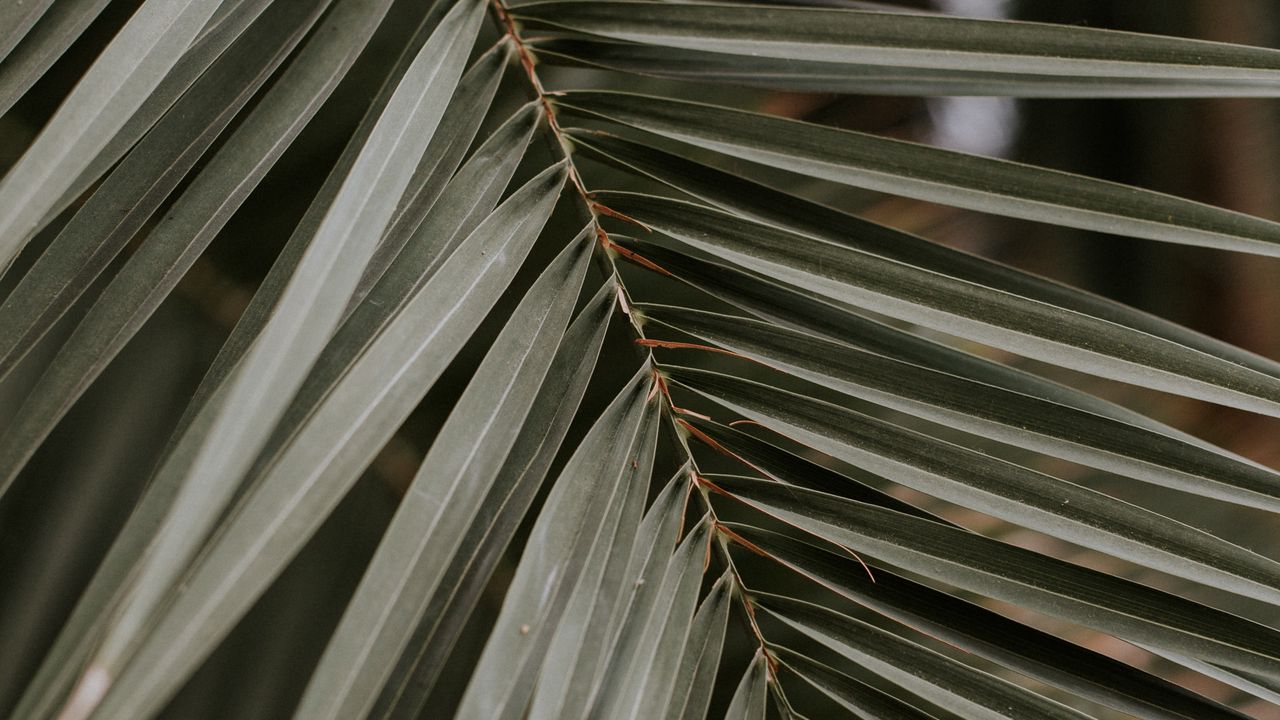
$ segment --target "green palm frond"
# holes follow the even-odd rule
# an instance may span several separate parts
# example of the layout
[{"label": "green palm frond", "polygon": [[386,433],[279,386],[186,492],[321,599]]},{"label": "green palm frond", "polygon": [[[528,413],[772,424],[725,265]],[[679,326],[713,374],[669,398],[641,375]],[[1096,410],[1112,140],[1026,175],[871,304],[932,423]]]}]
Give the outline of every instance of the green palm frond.
[{"label": "green palm frond", "polygon": [[[136,718],[782,718],[1121,718],[1188,720],[1269,717],[1280,705],[1280,470],[1208,439],[1169,408],[1211,405],[1252,416],[1280,417],[1280,362],[1131,305],[897,227],[869,204],[884,195],[1035,225],[1163,243],[1268,267],[1280,253],[1280,222],[1147,188],[944,147],[813,116],[784,117],[768,100],[835,95],[1075,99],[1280,97],[1280,50],[1070,25],[977,19],[868,3],[433,0],[0,0],[0,125],[28,129],[0,142],[0,573],[13,571],[1,595],[0,713],[24,720],[132,720]],[[184,361],[151,338],[165,321],[198,339]],[[174,314],[181,298],[214,303],[223,326]],[[116,379],[130,362],[141,367],[134,387]],[[53,563],[38,583],[23,563]],[[1227,520],[1201,523],[1188,502]]]}]

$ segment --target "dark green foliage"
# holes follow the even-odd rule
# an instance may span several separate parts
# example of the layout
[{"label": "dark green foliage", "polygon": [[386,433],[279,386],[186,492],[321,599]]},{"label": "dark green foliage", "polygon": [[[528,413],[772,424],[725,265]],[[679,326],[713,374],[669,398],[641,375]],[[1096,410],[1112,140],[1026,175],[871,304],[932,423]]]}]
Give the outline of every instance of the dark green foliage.
[{"label": "dark green foliage", "polygon": [[[974,19],[852,2],[790,4],[569,0],[512,5],[499,0],[0,0],[0,121],[39,129],[0,140],[0,572],[0,639],[0,714],[24,720],[132,720],[156,717],[493,718],[1119,718],[1227,720],[1280,701],[1280,566],[1274,541],[1280,474],[1195,435],[1160,407],[1194,401],[1280,418],[1280,363],[1142,310],[879,221],[871,202],[882,194],[1075,232],[1106,233],[1267,264],[1280,254],[1280,222],[1140,187],[777,113],[778,97],[987,95],[1046,99],[1280,97],[1280,50],[1078,26]],[[164,327],[180,327],[193,351],[149,355]],[[1229,518],[1214,525],[1168,509],[1173,497]],[[1260,542],[1229,531],[1236,517],[1271,529]],[[1139,409],[1115,385],[1164,393]]]}]

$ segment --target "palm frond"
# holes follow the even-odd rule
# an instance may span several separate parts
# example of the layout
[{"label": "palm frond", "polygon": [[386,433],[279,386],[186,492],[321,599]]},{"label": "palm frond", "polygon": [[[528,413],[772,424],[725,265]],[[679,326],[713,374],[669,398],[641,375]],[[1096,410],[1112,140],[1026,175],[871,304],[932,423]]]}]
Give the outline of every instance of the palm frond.
[{"label": "palm frond", "polygon": [[[777,105],[826,93],[882,97],[993,95],[1042,99],[1278,97],[1280,50],[1062,24],[967,18],[869,3],[435,0],[0,0],[0,123],[32,129],[0,143],[0,534],[0,568],[19,567],[36,539],[63,535],[59,604],[14,579],[0,601],[0,633],[30,621],[30,646],[0,647],[0,713],[24,720],[110,720],[251,712],[217,696],[273,697],[254,712],[308,718],[884,718],[1241,719],[1280,704],[1280,567],[1272,537],[1280,501],[1278,471],[1238,447],[1218,446],[1168,408],[1204,402],[1247,416],[1280,417],[1280,362],[1168,318],[904,229],[883,212],[847,209],[881,194],[1064,230],[1124,236],[1269,268],[1280,244],[1276,220],[1147,188],[1007,159],[975,155]],[[183,320],[184,330],[214,340],[151,455],[135,452],[143,481],[50,474],[47,456],[146,446],[127,423],[83,423],[84,406],[112,407],[112,376],[205,273],[218,277],[219,328]],[[377,536],[377,548],[334,563],[360,576],[323,593],[343,611],[324,611],[289,569],[327,551],[321,537]],[[385,501],[381,518],[337,511],[346,496],[367,490]],[[101,515],[103,550],[82,543],[90,515]],[[269,643],[270,623],[285,612],[296,629]],[[86,482],[97,488],[79,514],[66,511]],[[273,614],[256,610],[280,592],[295,594]],[[1201,523],[1187,502],[1229,519]],[[1230,525],[1264,526],[1261,542]]]}]

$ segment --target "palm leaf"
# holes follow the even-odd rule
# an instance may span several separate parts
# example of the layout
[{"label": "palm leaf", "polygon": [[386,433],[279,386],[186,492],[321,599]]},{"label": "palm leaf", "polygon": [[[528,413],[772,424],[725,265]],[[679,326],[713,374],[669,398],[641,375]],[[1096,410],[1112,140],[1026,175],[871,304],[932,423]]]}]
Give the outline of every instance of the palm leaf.
[{"label": "palm leaf", "polygon": [[[0,630],[24,641],[0,646],[0,715],[45,720],[289,715],[305,718],[956,718],[1226,719],[1266,714],[1280,698],[1280,572],[1269,530],[1280,505],[1278,474],[1222,422],[1210,443],[1187,413],[1280,416],[1280,361],[1159,315],[947,244],[947,228],[893,212],[965,210],[1034,222],[1021,228],[1121,235],[1234,255],[1232,269],[1263,273],[1280,240],[1274,219],[1097,177],[926,145],[917,125],[882,123],[862,108],[954,108],[957,101],[910,97],[1169,98],[1273,97],[1280,93],[1280,50],[1196,39],[931,12],[850,0],[759,2],[388,0],[0,0],[0,537],[4,542]],[[114,421],[117,406],[153,406],[165,438]],[[175,396],[145,374],[158,364],[193,381]],[[1071,117],[1084,104],[1004,106]],[[1240,153],[1234,129],[1202,157]],[[1143,178],[1138,169],[1098,164],[1089,174]],[[193,347],[180,374],[172,343]],[[1169,245],[1129,245],[1157,258]]]},{"label": "palm leaf", "polygon": [[862,666],[916,694],[941,705],[958,710],[971,717],[988,719],[1027,717],[1056,718],[1062,720],[1084,718],[1082,714],[1007,682],[959,663],[855,619],[815,605],[769,594],[752,599],[757,607],[764,608],[770,616],[833,649]]},{"label": "palm leaf", "polygon": [[1274,256],[1280,254],[1280,227],[1274,222],[1136,188],[1007,161],[979,157],[886,138],[702,104],[624,93],[582,91],[567,93],[556,103],[571,111],[603,119],[732,156],[837,183],[981,211],[1103,232]]},{"label": "palm leaf", "polygon": [[[156,672],[180,660],[190,666],[202,659],[284,567],[356,479],[357,474],[422,396],[412,390],[430,383],[451,359],[447,353],[431,353],[435,345],[455,346],[472,331],[514,273],[551,210],[564,175],[557,166],[534,179],[474,232],[441,271],[440,282],[426,284],[400,314],[398,326],[388,328],[314,414],[309,432],[301,433],[253,491],[245,495],[197,566],[188,570],[177,598],[154,623],[152,642],[135,651],[140,657],[129,664],[137,679],[124,675],[119,682],[173,682],[173,674]],[[124,695],[131,702],[158,702],[170,688],[159,687],[147,694]],[[173,643],[175,629],[182,628],[184,643]],[[243,564],[246,552],[253,553],[255,563]],[[391,374],[383,372],[393,364],[399,366]]]},{"label": "palm leaf", "polygon": [[676,684],[672,691],[666,714],[667,718],[674,720],[705,717],[716,677],[730,604],[730,578],[722,576],[705,598],[693,619],[692,630],[685,647],[676,676]]},{"label": "palm leaf", "polygon": [[1280,379],[1157,337],[1123,331],[1112,323],[1043,303],[1016,300],[1008,294],[879,257],[842,248],[806,236],[777,229],[688,203],[632,193],[599,194],[612,208],[697,248],[752,271],[807,287],[812,292],[908,322],[914,322],[1084,372],[1268,414],[1280,414]]},{"label": "palm leaf", "polygon": [[[1199,658],[1269,677],[1280,675],[1280,634],[1266,627],[1148,587],[1014,547],[975,534],[886,510],[761,480],[718,476],[716,487],[816,535],[900,567],[966,589],[1093,626],[1116,635],[1158,647],[1177,646]],[[804,507],[804,514],[790,508]]]},{"label": "palm leaf", "polygon": [[[782,534],[747,526],[734,526],[736,532],[777,561],[857,603],[958,648],[1130,714],[1145,718],[1237,718],[1241,716],[1161,679],[968,602],[877,567],[870,583],[863,568],[846,554],[838,554]],[[802,657],[796,657],[797,673],[813,666]],[[816,681],[826,672],[809,670],[808,676]],[[865,693],[880,705],[877,693]]]},{"label": "palm leaf", "polygon": [[0,477],[0,491],[9,485],[15,473],[56,423],[156,308],[274,162],[302,129],[365,44],[386,6],[365,7],[348,1],[327,21],[342,33],[321,33],[290,66],[283,83],[276,85],[202,171],[147,239],[101,294],[42,376],[0,444],[6,475]]},{"label": "palm leaf", "polygon": [[422,707],[462,629],[463,621],[475,608],[481,594],[532,502],[568,430],[596,363],[616,290],[604,284],[563,336],[557,354],[529,412],[529,418],[480,508],[480,513],[459,545],[465,550],[455,555],[447,574],[436,591],[372,714],[378,718],[421,714]]},{"label": "palm leaf", "polygon": [[725,716],[727,720],[763,720],[766,716],[766,659],[762,652],[756,655],[738,685]]},{"label": "palm leaf", "polygon": [[617,674],[631,655],[615,659],[614,653],[623,642],[635,643],[654,604],[660,597],[661,580],[670,563],[670,548],[675,544],[684,507],[684,472],[679,472],[665,487],[641,521],[634,518],[642,508],[642,496],[627,498],[628,527],[635,526],[634,540],[624,535],[611,547],[607,563],[598,567],[600,574],[590,582],[579,583],[567,611],[566,622],[559,626],[548,650],[548,662],[540,674],[530,710],[531,717],[570,717],[586,714],[605,680],[606,669]]},{"label": "palm leaf", "polygon": [[352,601],[351,609],[335,633],[298,710],[309,717],[343,717],[366,713],[408,638],[407,630],[419,622],[421,607],[413,607],[436,591],[453,552],[457,552],[473,518],[525,424],[520,420],[531,408],[571,312],[588,258],[586,242],[569,246],[536,283],[486,356],[410,486],[406,501],[402,504]]},{"label": "palm leaf", "polygon": [[[142,226],[207,149],[294,48],[330,3],[326,1],[275,6],[246,30],[193,85],[114,170],[40,256],[0,309],[0,337],[4,337],[0,358],[0,377],[7,374],[80,296]],[[208,120],[205,124],[188,122],[189,116]]]},{"label": "palm leaf", "polygon": [[801,654],[780,646],[772,648],[784,669],[792,672],[806,683],[814,687],[852,713],[860,713],[868,717],[887,720],[929,720],[930,715],[890,695]]},{"label": "palm leaf", "polygon": [[533,682],[555,630],[581,579],[603,569],[616,538],[634,535],[635,528],[620,526],[629,492],[649,464],[656,440],[656,408],[647,397],[651,371],[642,367],[605,411],[562,472],[531,534],[535,538],[547,537],[530,545],[532,549],[522,558],[492,633],[457,712],[460,717],[493,718],[519,716],[533,693]]},{"label": "palm leaf", "polygon": [[0,112],[6,112],[29,90],[111,0],[71,0],[51,4],[35,25],[12,50],[0,65]]},{"label": "palm leaf", "polygon": [[94,64],[21,160],[0,183],[0,268],[7,268],[29,238],[35,233],[87,167],[164,79],[221,2],[161,2],[150,0],[144,4]]},{"label": "palm leaf", "polygon": [[666,306],[639,305],[643,319],[656,326],[673,329],[832,390],[968,432],[1164,486],[1271,510],[1280,509],[1276,502],[1280,478],[1267,469],[1150,430],[1064,406],[896,360],[749,319]]},{"label": "palm leaf", "polygon": [[1275,82],[1280,65],[1280,53],[1262,49],[1042,24],[973,20],[904,13],[753,6],[696,2],[675,4],[646,1],[587,2],[571,0],[519,5],[515,17],[554,27],[652,46],[705,50],[745,56],[937,69],[941,71],[985,71],[1095,78],[1095,83],[1120,78]]}]

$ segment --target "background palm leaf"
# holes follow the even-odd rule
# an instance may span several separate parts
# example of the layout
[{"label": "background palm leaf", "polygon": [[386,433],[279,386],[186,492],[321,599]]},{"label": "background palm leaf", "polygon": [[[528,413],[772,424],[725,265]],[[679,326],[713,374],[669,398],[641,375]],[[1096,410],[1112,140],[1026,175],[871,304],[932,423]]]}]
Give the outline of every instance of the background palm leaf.
[{"label": "background palm leaf", "polygon": [[1280,52],[1258,46],[1050,23],[969,18],[875,3],[434,0],[0,0],[0,123],[15,129],[0,145],[0,418],[0,714],[24,719],[235,718],[1073,718],[1226,719],[1280,714],[1280,561],[1275,540],[1280,478],[1262,453],[1187,423],[1176,409],[1220,406],[1261,425],[1280,415],[1280,362],[1155,312],[957,247],[936,214],[1027,232],[1117,236],[1273,271],[1280,231],[1276,220],[1140,184],[943,147],[902,128],[803,110],[804,104],[891,106],[890,97],[998,95],[1066,104],[1088,98],[1280,97]]}]

